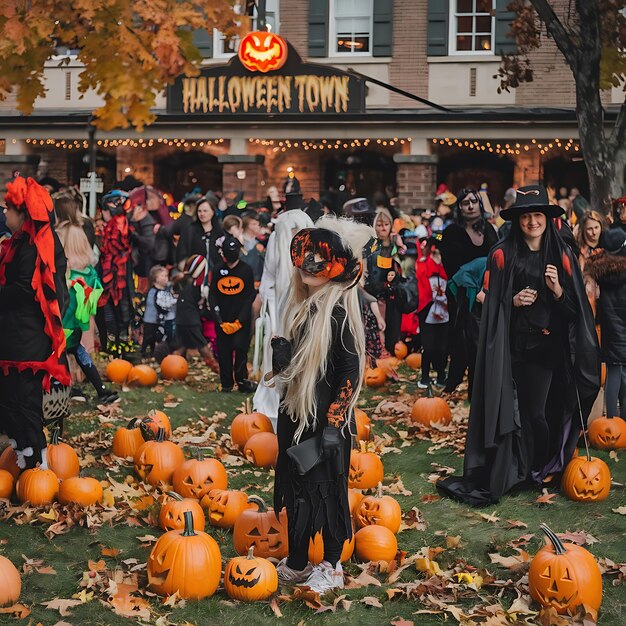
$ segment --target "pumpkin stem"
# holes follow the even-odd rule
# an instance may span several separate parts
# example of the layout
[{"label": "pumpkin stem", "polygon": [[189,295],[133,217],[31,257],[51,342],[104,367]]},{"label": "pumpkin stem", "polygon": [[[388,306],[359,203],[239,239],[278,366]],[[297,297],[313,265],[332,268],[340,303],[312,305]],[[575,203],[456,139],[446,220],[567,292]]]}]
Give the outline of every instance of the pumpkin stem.
[{"label": "pumpkin stem", "polygon": [[377,495],[376,497],[380,499],[381,498],[383,497],[382,484],[382,482],[379,482],[377,488]]},{"label": "pumpkin stem", "polygon": [[250,399],[248,396],[245,401],[245,412],[248,414],[250,414],[251,410],[251,406]]},{"label": "pumpkin stem", "polygon": [[164,442],[165,440],[165,429],[161,427],[159,427],[157,431],[157,434],[155,440],[158,442]]},{"label": "pumpkin stem", "polygon": [[365,453],[367,450],[366,446],[366,442],[362,441],[359,442],[360,446],[360,451],[361,453]]},{"label": "pumpkin stem", "polygon": [[248,551],[247,558],[249,560],[254,559],[254,544],[252,544],[249,549]]},{"label": "pumpkin stem", "polygon": [[59,441],[60,429],[57,427],[52,430],[51,437],[51,444],[54,445],[59,445]]},{"label": "pumpkin stem", "polygon": [[166,494],[168,496],[175,500],[180,501],[184,500],[183,499],[183,497],[179,494],[175,492],[171,491],[167,491]]},{"label": "pumpkin stem", "polygon": [[555,533],[544,523],[540,524],[540,528],[548,538],[552,544],[554,548],[555,554],[559,555],[566,554],[566,550],[561,541]]},{"label": "pumpkin stem", "polygon": [[258,510],[260,513],[264,513],[268,511],[267,507],[264,501],[261,497],[253,495],[248,497],[248,501],[257,505],[258,506]]},{"label": "pumpkin stem", "polygon": [[184,531],[181,535],[187,537],[192,536],[197,536],[194,530],[193,521],[193,515],[191,511],[184,511]]},{"label": "pumpkin stem", "polygon": [[128,421],[127,429],[129,430],[137,427],[138,423],[141,420],[137,417],[135,417]]}]

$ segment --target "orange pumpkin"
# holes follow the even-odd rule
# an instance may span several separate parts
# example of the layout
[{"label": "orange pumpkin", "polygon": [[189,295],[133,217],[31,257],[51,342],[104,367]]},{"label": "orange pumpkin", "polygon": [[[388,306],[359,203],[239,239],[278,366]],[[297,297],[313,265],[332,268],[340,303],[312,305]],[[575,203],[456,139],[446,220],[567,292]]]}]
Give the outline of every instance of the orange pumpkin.
[{"label": "orange pumpkin", "polygon": [[11,606],[17,603],[21,593],[21,580],[20,575],[17,569],[10,560],[5,557],[0,555],[0,607]]},{"label": "orange pumpkin", "polygon": [[0,498],[4,498],[9,499],[13,491],[14,483],[14,479],[11,473],[6,470],[0,469]]},{"label": "orange pumpkin", "polygon": [[444,399],[437,397],[433,397],[431,389],[429,385],[426,397],[418,398],[413,405],[411,415],[412,421],[429,427],[433,422],[435,422],[445,425],[451,423],[452,417],[450,408]]},{"label": "orange pumpkin", "polygon": [[59,490],[59,483],[57,475],[51,470],[45,470],[38,467],[31,469],[27,469],[21,473],[16,486],[17,496],[21,503],[27,501],[36,506],[52,503],[56,498]]},{"label": "orange pumpkin", "polygon": [[528,573],[528,583],[531,597],[544,607],[552,606],[559,614],[574,614],[579,606],[584,605],[591,607],[597,611],[602,602],[602,577],[599,567],[592,554],[580,546],[570,543],[563,543],[550,528],[542,523],[541,528],[551,543],[542,547],[531,561]]},{"label": "orange pumpkin", "polygon": [[17,456],[14,449],[9,445],[0,455],[0,469],[8,471],[13,477],[16,481],[22,471],[17,464]]},{"label": "orange pumpkin", "polygon": [[59,428],[52,430],[52,437],[51,442],[47,447],[47,462],[48,466],[56,475],[61,481],[71,477],[78,476],[80,468],[78,456],[74,449],[69,445],[59,441]]},{"label": "orange pumpkin", "polygon": [[97,503],[101,503],[103,498],[103,490],[98,480],[90,477],[71,477],[62,481],[59,489],[59,493],[58,497],[61,504],[75,503],[84,506],[89,506]]},{"label": "orange pumpkin", "polygon": [[421,368],[422,362],[422,353],[414,352],[405,357],[405,364],[413,370],[417,370]]},{"label": "orange pumpkin", "polygon": [[354,449],[351,451],[348,481],[350,488],[365,489],[375,488],[383,479],[384,471],[382,462],[380,458],[376,453],[367,451],[363,443],[361,443],[361,450]]},{"label": "orange pumpkin", "polygon": [[154,441],[147,441],[138,448],[134,458],[134,464],[135,470],[141,479],[154,486],[161,482],[170,483],[174,472],[184,461],[184,454],[180,447],[170,441],[165,441],[163,428],[158,430],[157,437]]},{"label": "orange pumpkin", "polygon": [[251,412],[249,399],[246,399],[246,411],[239,414],[234,418],[230,428],[231,438],[234,445],[243,451],[245,445],[250,437],[255,434],[261,432],[265,432],[274,433],[272,424],[268,417],[261,413],[255,412]]},{"label": "orange pumpkin", "polygon": [[364,496],[361,492],[350,488],[348,491],[348,496],[350,513],[352,517],[353,517],[361,501],[363,500]]},{"label": "orange pumpkin", "polygon": [[382,483],[379,482],[377,496],[366,496],[362,499],[355,512],[355,521],[359,528],[371,525],[377,525],[384,526],[396,534],[400,528],[402,512],[399,504],[393,497],[382,494]]},{"label": "orange pumpkin", "polygon": [[235,557],[227,563],[224,573],[224,589],[230,598],[242,601],[255,601],[268,599],[278,588],[278,578],[275,566],[266,559],[254,556],[254,546],[249,549],[248,555],[244,557]]},{"label": "orange pumpkin", "polygon": [[140,428],[138,428],[139,420],[136,418],[130,420],[127,427],[121,427],[116,430],[113,439],[112,450],[114,455],[123,458],[133,457],[137,450],[144,442]]},{"label": "orange pumpkin", "polygon": [[243,38],[240,43],[238,53],[239,59],[245,68],[251,71],[266,72],[278,70],[283,66],[287,59],[288,49],[287,42],[281,37],[275,33],[260,31],[252,31]]},{"label": "orange pumpkin", "polygon": [[188,374],[188,364],[186,359],[180,355],[171,354],[165,357],[160,364],[161,370],[161,374],[164,379],[180,381],[185,380]]},{"label": "orange pumpkin", "polygon": [[236,552],[240,555],[245,555],[253,545],[256,554],[264,558],[271,558],[282,559],[288,555],[287,518],[285,508],[276,516],[273,509],[268,509],[262,499],[255,496],[250,496],[248,501],[257,505],[258,511],[250,508],[241,512],[234,525],[233,532],[233,541]]},{"label": "orange pumpkin", "polygon": [[203,508],[207,511],[210,525],[222,528],[232,528],[242,511],[248,508],[256,508],[253,504],[249,504],[247,494],[241,491],[236,490],[214,489],[208,495],[203,497],[200,503]]},{"label": "orange pumpkin", "polygon": [[389,356],[384,358],[376,359],[376,366],[384,371],[387,377],[397,377],[397,368],[400,364],[400,360],[394,356]]},{"label": "orange pumpkin", "polygon": [[133,366],[130,362],[122,359],[114,359],[106,365],[105,374],[109,381],[120,384],[124,384]]},{"label": "orange pumpkin", "polygon": [[406,358],[408,354],[408,348],[406,344],[402,341],[398,341],[394,347],[394,353],[395,357],[401,360]]},{"label": "orange pumpkin", "polygon": [[626,423],[621,417],[611,417],[603,416],[594,420],[589,424],[588,431],[589,440],[592,446],[598,449],[608,450],[621,449],[626,448]]},{"label": "orange pumpkin", "polygon": [[386,383],[387,375],[383,369],[379,367],[375,368],[367,368],[365,374],[365,383],[368,387],[373,388],[377,388],[382,386]]},{"label": "orange pumpkin", "polygon": [[172,480],[175,491],[184,497],[200,500],[214,489],[227,489],[228,479],[226,471],[222,463],[216,459],[206,458],[202,457],[200,449],[198,449],[196,459],[191,459],[186,461],[179,467],[174,472]]},{"label": "orange pumpkin", "polygon": [[364,561],[392,561],[396,555],[398,547],[396,537],[393,532],[384,526],[374,525],[369,525],[359,529],[355,535],[355,552],[358,558]]},{"label": "orange pumpkin", "polygon": [[170,439],[172,435],[172,429],[170,421],[168,417],[164,412],[157,410],[151,410],[148,415],[141,419],[139,426],[140,425],[142,436],[145,441],[154,440],[160,428],[164,429],[164,439]]},{"label": "orange pumpkin", "polygon": [[191,512],[193,520],[193,529],[203,531],[205,527],[205,517],[204,512],[199,504],[196,500],[189,498],[182,498],[179,494],[172,492],[167,492],[168,500],[162,504],[159,515],[159,526],[166,531],[183,529],[185,525],[184,515],[185,511]]},{"label": "orange pumpkin", "polygon": [[145,364],[141,364],[132,367],[128,374],[126,382],[129,386],[150,387],[155,386],[158,380],[156,371],[151,367]]},{"label": "orange pumpkin", "polygon": [[603,460],[590,456],[587,452],[587,456],[579,456],[570,460],[565,469],[561,478],[561,488],[564,494],[571,500],[576,501],[595,502],[605,500],[608,496],[610,490],[611,476],[608,465]]},{"label": "orange pumpkin", "polygon": [[[323,538],[321,533],[317,533],[314,537],[310,539],[308,553],[308,560],[314,565],[321,563],[324,557],[324,545]],[[345,562],[351,558],[354,552],[355,543],[353,534],[351,538],[345,541],[341,552],[340,561]]]},{"label": "orange pumpkin", "polygon": [[258,467],[275,467],[278,455],[278,442],[277,437],[274,433],[264,432],[254,434],[250,437],[244,447],[244,454],[247,460]]},{"label": "orange pumpkin", "polygon": [[371,437],[371,420],[364,411],[356,407],[354,410],[357,434],[357,440],[362,441],[369,441]]}]

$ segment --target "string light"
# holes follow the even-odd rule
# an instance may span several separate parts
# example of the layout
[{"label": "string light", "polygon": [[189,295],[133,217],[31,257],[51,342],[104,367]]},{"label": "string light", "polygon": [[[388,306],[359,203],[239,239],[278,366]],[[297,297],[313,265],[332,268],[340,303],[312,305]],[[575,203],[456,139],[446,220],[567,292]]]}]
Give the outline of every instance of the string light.
[{"label": "string light", "polygon": [[[225,138],[203,140],[197,139],[171,139],[159,137],[160,138],[140,139],[136,140],[132,139],[112,139],[98,140],[96,143],[98,147],[109,148],[123,147],[140,148],[144,149],[152,147],[156,144],[163,146],[184,148],[185,149],[224,144]],[[25,142],[34,146],[46,146],[69,150],[82,148],[86,149],[90,146],[87,140],[28,139]]]},{"label": "string light", "polygon": [[547,143],[542,143],[533,138],[530,143],[522,144],[518,142],[514,143],[494,144],[476,140],[461,140],[454,138],[452,139],[447,137],[442,139],[436,138],[431,140],[433,144],[451,147],[465,148],[473,150],[494,153],[502,156],[509,155],[519,155],[523,152],[527,152],[532,149],[538,149],[541,155],[544,155],[551,151],[568,151],[580,152],[580,146],[572,139],[563,140],[557,138]]},{"label": "string light", "polygon": [[273,152],[285,152],[289,149],[298,149],[302,148],[306,151],[311,150],[336,150],[352,148],[362,148],[367,147],[374,142],[378,145],[386,146],[404,145],[411,142],[411,138],[401,138],[395,137],[391,139],[375,139],[377,140],[359,138],[349,139],[324,139],[312,141],[299,139],[293,141],[288,139],[278,140],[254,138],[248,139],[249,143],[264,147],[271,148]]}]

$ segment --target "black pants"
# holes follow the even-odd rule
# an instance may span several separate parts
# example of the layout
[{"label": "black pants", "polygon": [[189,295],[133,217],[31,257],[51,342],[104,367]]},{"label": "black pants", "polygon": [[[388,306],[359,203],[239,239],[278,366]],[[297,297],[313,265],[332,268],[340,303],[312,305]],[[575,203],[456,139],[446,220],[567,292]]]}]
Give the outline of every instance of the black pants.
[{"label": "black pants", "polygon": [[425,321],[431,306],[427,306],[418,314],[420,331],[420,336],[423,349],[422,360],[422,374],[421,378],[422,382],[428,383],[430,376],[431,365],[435,370],[439,381],[443,381],[445,377],[445,370],[447,349],[448,331],[449,323],[437,324],[430,324]]},{"label": "black pants", "polygon": [[141,350],[142,355],[146,355],[148,348],[153,355],[154,351],[157,340],[157,335],[159,327],[159,323],[149,323],[143,322],[143,338]]},{"label": "black pants", "polygon": [[[607,415],[610,417],[618,416],[626,420],[626,365],[607,364],[607,371],[605,391],[605,399],[607,411]],[[619,402],[619,412],[618,409],[618,400]]]},{"label": "black pants", "polygon": [[250,325],[243,326],[240,330],[235,333],[228,335],[221,330],[219,324],[216,324],[216,342],[218,354],[218,361],[220,369],[220,380],[222,388],[229,389],[233,387],[235,383],[240,383],[247,379],[248,374],[247,367],[247,359],[250,342]]},{"label": "black pants", "polygon": [[395,344],[399,341],[402,317],[402,313],[398,310],[396,302],[392,300],[386,301],[385,314],[385,322],[386,326],[384,334],[385,338],[385,348],[392,356],[394,353]]},{"label": "black pants", "polygon": [[121,341],[127,341],[129,337],[129,328],[131,316],[131,305],[129,295],[125,294],[121,301],[116,305],[110,300],[102,307],[98,309],[96,316],[96,323],[100,337],[101,344],[105,345],[107,338],[110,343],[118,344]]}]

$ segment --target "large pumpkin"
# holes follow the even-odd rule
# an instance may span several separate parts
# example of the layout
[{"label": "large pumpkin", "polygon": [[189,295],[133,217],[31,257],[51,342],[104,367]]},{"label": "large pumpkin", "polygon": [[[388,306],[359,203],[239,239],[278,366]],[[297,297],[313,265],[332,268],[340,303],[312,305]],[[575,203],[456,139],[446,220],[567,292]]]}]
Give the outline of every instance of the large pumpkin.
[{"label": "large pumpkin", "polygon": [[272,423],[266,415],[256,412],[251,412],[248,398],[246,401],[246,411],[237,415],[233,420],[230,428],[231,438],[234,445],[243,451],[245,445],[251,436],[260,432],[265,432],[274,433]]},{"label": "large pumpkin", "polygon": [[0,469],[3,469],[9,472],[13,477],[16,481],[22,471],[17,464],[17,456],[15,450],[9,445],[0,455]]},{"label": "large pumpkin", "polygon": [[247,460],[258,467],[275,467],[278,455],[278,443],[277,436],[272,432],[261,432],[253,435],[249,438],[244,447],[244,454]]},{"label": "large pumpkin", "polygon": [[197,458],[188,460],[183,463],[174,472],[172,480],[175,491],[185,498],[193,498],[199,501],[213,489],[227,489],[228,479],[226,471],[222,463],[216,459],[206,458],[202,457],[200,449],[197,449]]},{"label": "large pumpkin", "polygon": [[348,477],[349,487],[359,489],[368,489],[376,487],[383,479],[384,473],[383,463],[377,454],[366,450],[364,444],[361,444],[361,450],[353,449],[351,452],[349,473]]},{"label": "large pumpkin", "polygon": [[375,368],[367,368],[365,372],[365,383],[368,387],[373,388],[377,388],[382,386],[386,383],[387,375],[383,369],[379,367]]},{"label": "large pumpkin", "polygon": [[422,353],[415,352],[406,356],[405,360],[405,364],[410,368],[414,370],[420,369],[422,364]]},{"label": "large pumpkin", "polygon": [[185,526],[183,530],[172,530],[161,536],[152,549],[147,564],[148,584],[152,591],[160,595],[172,595],[177,592],[181,598],[197,600],[212,596],[218,587],[221,575],[221,555],[218,545],[214,539],[202,531],[194,531],[192,514],[188,510],[185,514]]},{"label": "large pumpkin", "polygon": [[268,510],[263,500],[255,496],[251,496],[248,501],[257,504],[259,510],[247,509],[242,512],[234,524],[233,535],[233,541],[236,552],[240,555],[248,554],[250,547],[254,546],[255,554],[264,558],[272,557],[280,560],[288,555],[287,519],[286,512],[283,508],[277,518],[273,509]]},{"label": "large pumpkin", "polygon": [[0,469],[0,498],[4,498],[9,499],[13,491],[14,483],[14,479],[11,473],[6,470]]},{"label": "large pumpkin", "polygon": [[396,534],[400,527],[402,514],[400,505],[393,497],[382,494],[382,483],[379,482],[377,496],[365,496],[361,501],[355,511],[355,520],[357,525],[361,528],[370,525],[379,525],[384,526]]},{"label": "large pumpkin", "polygon": [[123,458],[134,457],[137,450],[144,442],[143,436],[139,427],[139,420],[136,418],[130,420],[127,427],[119,427],[114,434],[113,439],[112,450],[114,455]]},{"label": "large pumpkin", "polygon": [[393,532],[384,526],[374,525],[369,525],[359,529],[355,535],[355,552],[358,558],[364,561],[389,561],[393,560],[397,552],[398,547],[396,537]]},{"label": "large pumpkin", "polygon": [[188,364],[186,359],[180,355],[171,354],[167,356],[162,360],[160,365],[161,369],[161,374],[164,379],[181,381],[186,379],[188,372]]},{"label": "large pumpkin", "polygon": [[402,341],[398,341],[394,347],[394,353],[395,357],[401,360],[405,358],[408,354],[408,348],[406,344]]},{"label": "large pumpkin", "polygon": [[245,36],[241,41],[238,52],[239,59],[246,69],[255,72],[266,72],[278,70],[283,66],[287,59],[288,49],[286,41],[281,37],[275,33],[260,31],[252,31]]},{"label": "large pumpkin", "polygon": [[446,425],[451,422],[452,417],[450,408],[444,399],[437,397],[433,397],[431,388],[428,386],[427,395],[416,400],[412,408],[411,417],[412,421],[426,426],[430,426],[434,422]]},{"label": "large pumpkin", "polygon": [[11,606],[18,602],[21,592],[21,580],[20,575],[17,569],[10,560],[5,557],[0,555],[0,607]]},{"label": "large pumpkin", "polygon": [[563,492],[571,501],[601,501],[606,499],[610,490],[611,477],[608,465],[601,459],[588,455],[576,457],[570,460],[565,469],[561,478],[561,488]]},{"label": "large pumpkin", "polygon": [[71,477],[78,476],[80,468],[78,456],[75,450],[69,445],[59,441],[59,429],[57,428],[52,431],[51,443],[47,447],[47,462],[48,466],[56,475],[61,481]]},{"label": "large pumpkin", "polygon": [[97,503],[101,503],[103,498],[103,490],[98,480],[91,477],[71,477],[62,481],[59,490],[58,500],[62,504],[75,503],[84,506],[89,506]]},{"label": "large pumpkin", "polygon": [[551,606],[560,614],[575,613],[577,608],[583,604],[598,610],[602,600],[602,578],[600,570],[592,554],[580,546],[569,543],[563,543],[550,528],[542,523],[541,528],[550,541],[550,545],[546,545],[539,550],[531,562],[528,574],[528,583],[531,596],[544,607]]},{"label": "large pumpkin", "polygon": [[132,367],[128,374],[126,382],[129,385],[141,387],[151,387],[157,384],[158,379],[156,371],[151,367],[145,364],[141,364]]},{"label": "large pumpkin", "polygon": [[603,416],[594,420],[589,424],[588,431],[589,440],[592,446],[598,449],[609,450],[626,448],[626,423],[621,417],[611,417]]},{"label": "large pumpkin", "polygon": [[232,528],[240,515],[246,508],[253,508],[253,505],[249,504],[247,494],[241,491],[236,490],[214,489],[206,496],[202,498],[201,503],[202,507],[207,511],[210,525],[222,528]]},{"label": "large pumpkin", "polygon": [[278,578],[275,566],[266,559],[254,556],[254,546],[249,549],[248,555],[233,558],[227,564],[224,573],[224,589],[230,598],[243,601],[255,601],[268,599],[278,588]]},{"label": "large pumpkin", "polygon": [[[323,538],[321,533],[317,533],[314,537],[309,540],[308,560],[314,565],[321,563],[324,558],[324,545]],[[340,562],[346,562],[351,558],[354,552],[355,542],[353,533],[352,538],[345,540],[340,557]]]},{"label": "large pumpkin", "polygon": [[57,475],[51,470],[45,470],[38,467],[31,469],[27,469],[21,473],[16,486],[17,496],[22,503],[27,501],[36,506],[50,503],[56,499],[59,489],[59,483]]},{"label": "large pumpkin", "polygon": [[356,433],[358,441],[369,441],[371,437],[371,420],[364,411],[358,408],[355,408],[354,411],[356,426]]},{"label": "large pumpkin", "polygon": [[172,434],[172,429],[170,421],[167,415],[163,412],[159,410],[151,410],[147,415],[141,419],[140,424],[141,432],[144,440],[146,441],[155,439],[160,427],[164,430],[164,439],[170,439]]},{"label": "large pumpkin", "polygon": [[120,384],[124,384],[126,381],[129,373],[133,367],[131,363],[122,359],[114,359],[106,365],[105,374],[109,381]]},{"label": "large pumpkin", "polygon": [[204,512],[197,500],[189,498],[182,498],[179,494],[172,492],[167,492],[168,500],[162,504],[159,515],[159,526],[166,531],[183,529],[185,525],[185,519],[184,515],[187,510],[191,513],[193,520],[193,526],[195,530],[204,531],[205,525],[205,517]]},{"label": "large pumpkin", "polygon": [[159,429],[156,440],[152,441],[148,441],[141,445],[137,451],[134,458],[134,464],[135,470],[141,479],[154,486],[161,482],[170,483],[174,472],[184,461],[184,454],[180,447],[172,442],[164,440],[164,433],[163,429]]}]

